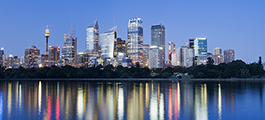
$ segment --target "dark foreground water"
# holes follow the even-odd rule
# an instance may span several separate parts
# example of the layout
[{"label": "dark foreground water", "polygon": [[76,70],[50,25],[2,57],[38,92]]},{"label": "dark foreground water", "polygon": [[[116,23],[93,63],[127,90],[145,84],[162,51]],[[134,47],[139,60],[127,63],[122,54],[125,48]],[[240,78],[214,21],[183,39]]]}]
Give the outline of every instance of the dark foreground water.
[{"label": "dark foreground water", "polygon": [[122,119],[134,120],[149,119],[153,120],[162,119],[190,120],[194,119],[203,120],[211,119],[216,120],[221,119],[225,120],[230,119],[253,119],[251,120],[265,119],[264,92],[264,82],[195,82],[191,81],[169,82],[75,82],[67,81],[63,82],[49,81],[2,81],[0,84],[0,119],[9,120],[7,119],[19,120],[23,119],[27,120],[42,119],[68,120],[79,119],[110,120],[114,119],[124,120]]}]

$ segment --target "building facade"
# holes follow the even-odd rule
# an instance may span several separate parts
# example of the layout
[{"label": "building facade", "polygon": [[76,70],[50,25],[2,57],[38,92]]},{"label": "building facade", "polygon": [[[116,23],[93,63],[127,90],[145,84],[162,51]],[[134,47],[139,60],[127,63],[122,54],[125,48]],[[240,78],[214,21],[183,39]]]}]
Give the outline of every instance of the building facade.
[{"label": "building facade", "polygon": [[[149,56],[149,67],[152,68],[163,68],[165,65],[165,28],[164,26],[160,24],[161,25],[155,25],[151,26],[151,44]],[[156,52],[158,53],[155,53]],[[155,65],[156,64],[158,65]]]},{"label": "building facade", "polygon": [[158,59],[162,57],[158,55],[162,55],[160,54],[159,53],[159,48],[155,47],[153,47],[151,46],[149,50],[149,59],[150,57],[149,62],[149,67],[150,69],[155,68],[159,68],[160,66],[159,67],[159,63]]},{"label": "building facade", "polygon": [[191,67],[193,64],[194,51],[193,49],[186,46],[181,46],[181,47],[177,49],[176,60],[176,65],[178,66]]},{"label": "building facade", "polygon": [[197,65],[204,64],[206,64],[207,60],[207,38],[195,38],[194,41],[194,53],[197,59]]},{"label": "building facade", "polygon": [[196,39],[189,39],[189,48],[195,49],[194,48],[194,40]]},{"label": "building facade", "polygon": [[148,67],[149,65],[149,44],[144,44],[143,47],[143,61],[144,67]]},{"label": "building facade", "polygon": [[117,41],[116,34],[117,26],[114,26],[114,27],[109,30],[110,31],[105,32],[100,35],[101,47],[101,55],[103,59],[110,58],[114,58],[117,54]]},{"label": "building facade", "polygon": [[213,56],[214,64],[217,65],[221,63],[223,63],[222,49],[219,47],[217,47],[215,48],[213,54],[214,52]]},{"label": "building facade", "polygon": [[175,43],[173,42],[169,42],[168,45],[168,63],[172,65],[172,53],[176,52],[175,51]]},{"label": "building facade", "polygon": [[4,50],[4,48],[1,48],[0,53],[0,65],[3,66],[4,66],[3,63]]},{"label": "building facade", "polygon": [[138,62],[142,68],[143,66],[143,23],[141,18],[132,18],[134,19],[129,19],[127,32],[128,40],[127,46],[128,48],[128,57],[133,60],[132,61],[133,65],[134,65]]},{"label": "building facade", "polygon": [[62,49],[62,53],[61,58],[63,59],[67,59],[71,62],[74,62],[75,63],[77,52],[77,38],[75,37],[71,34],[64,34],[64,41]]},{"label": "building facade", "polygon": [[96,20],[93,25],[87,26],[86,31],[86,40],[85,45],[86,53],[90,55],[91,56],[96,55],[94,54],[98,54],[99,38],[99,28],[98,21]]},{"label": "building facade", "polygon": [[37,49],[37,47],[33,45],[31,48],[27,49],[25,49],[25,65],[28,65],[33,63],[37,63],[38,59],[39,54],[40,56],[40,51],[41,50]]},{"label": "building facade", "polygon": [[49,56],[48,54],[49,67],[53,65],[56,65],[58,60],[60,60],[60,47],[56,46],[49,46]]},{"label": "building facade", "polygon": [[117,53],[126,53],[126,44],[127,44],[126,40],[122,40],[121,38],[117,38]]},{"label": "building facade", "polygon": [[89,66],[88,61],[89,63],[89,58],[88,54],[85,53],[87,52],[79,52],[77,55],[76,60],[77,58],[76,63],[77,63],[76,67],[88,67]]},{"label": "building facade", "polygon": [[231,62],[235,60],[235,51],[231,49],[225,49],[224,52],[224,62],[226,63]]}]

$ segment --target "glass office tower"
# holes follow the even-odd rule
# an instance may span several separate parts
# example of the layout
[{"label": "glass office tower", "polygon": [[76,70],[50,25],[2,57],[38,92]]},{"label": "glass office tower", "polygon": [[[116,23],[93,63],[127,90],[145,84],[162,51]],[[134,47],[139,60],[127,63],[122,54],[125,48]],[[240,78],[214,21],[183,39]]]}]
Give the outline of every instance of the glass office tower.
[{"label": "glass office tower", "polygon": [[132,62],[134,65],[138,62],[142,68],[143,66],[143,23],[141,18],[132,18],[134,19],[129,19],[128,26],[127,34],[128,36],[128,41],[127,45],[128,49],[128,56],[131,60],[132,58]]},{"label": "glass office tower", "polygon": [[114,58],[116,56],[117,50],[116,48],[117,42],[116,36],[117,26],[114,26],[114,27],[109,30],[110,31],[105,32],[100,35],[101,47],[101,55],[103,59],[110,58]]},{"label": "glass office tower", "polygon": [[99,38],[99,28],[98,21],[96,20],[93,25],[88,26],[86,29],[86,41],[85,45],[86,53],[92,56],[96,54],[98,54]]},{"label": "glass office tower", "polygon": [[60,60],[60,47],[56,46],[49,46],[49,53],[48,57],[49,63],[48,64],[50,68],[51,66],[57,64],[57,61]]},{"label": "glass office tower", "polygon": [[77,38],[72,36],[72,34],[64,34],[64,41],[62,51],[62,59],[67,59],[72,62],[75,62],[77,53]]},{"label": "glass office tower", "polygon": [[[151,28],[151,44],[150,51],[153,51],[149,53],[149,67],[152,68],[163,68],[165,64],[165,27],[162,25],[153,25]],[[151,54],[154,53],[156,54]]]},{"label": "glass office tower", "polygon": [[231,49],[225,49],[224,52],[224,62],[226,63],[231,62],[235,60],[235,51]]},{"label": "glass office tower", "polygon": [[195,38],[194,41],[194,52],[197,62],[194,62],[198,65],[203,64],[206,64],[207,60],[207,38]]},{"label": "glass office tower", "polygon": [[195,56],[202,57],[207,57],[207,39],[205,38],[195,38],[194,43],[194,50]]}]

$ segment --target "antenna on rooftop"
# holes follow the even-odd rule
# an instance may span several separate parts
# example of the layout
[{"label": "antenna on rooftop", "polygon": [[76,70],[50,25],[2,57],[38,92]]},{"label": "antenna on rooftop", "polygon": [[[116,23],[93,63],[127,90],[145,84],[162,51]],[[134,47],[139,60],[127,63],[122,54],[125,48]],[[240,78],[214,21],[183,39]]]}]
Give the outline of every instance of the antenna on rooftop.
[{"label": "antenna on rooftop", "polygon": [[71,25],[70,35],[71,33],[73,37],[74,35],[75,37],[76,29],[76,25]]}]

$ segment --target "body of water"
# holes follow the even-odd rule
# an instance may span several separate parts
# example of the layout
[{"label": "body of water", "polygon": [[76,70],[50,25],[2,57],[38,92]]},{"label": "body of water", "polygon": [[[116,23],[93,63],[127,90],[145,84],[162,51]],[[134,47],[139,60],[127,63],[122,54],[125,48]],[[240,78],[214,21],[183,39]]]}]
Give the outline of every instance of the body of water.
[{"label": "body of water", "polygon": [[236,120],[249,119],[265,119],[264,95],[264,82],[215,82],[189,81],[155,82],[105,82],[65,81],[0,81],[0,119],[7,120],[16,120],[20,119],[29,120],[37,119],[54,120],[72,120],[76,119],[101,120],[159,120],[194,120],[204,120],[211,119],[218,120],[238,119]]}]

